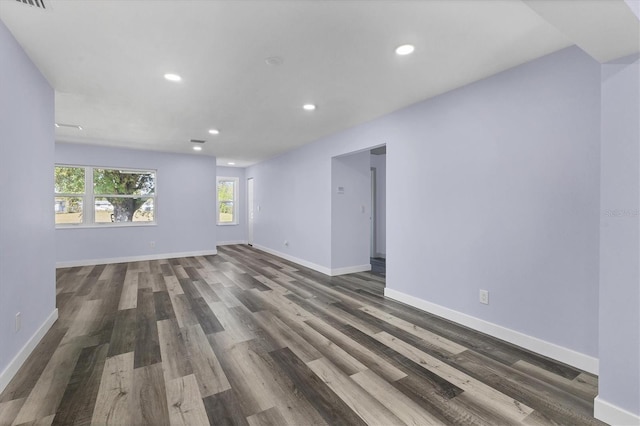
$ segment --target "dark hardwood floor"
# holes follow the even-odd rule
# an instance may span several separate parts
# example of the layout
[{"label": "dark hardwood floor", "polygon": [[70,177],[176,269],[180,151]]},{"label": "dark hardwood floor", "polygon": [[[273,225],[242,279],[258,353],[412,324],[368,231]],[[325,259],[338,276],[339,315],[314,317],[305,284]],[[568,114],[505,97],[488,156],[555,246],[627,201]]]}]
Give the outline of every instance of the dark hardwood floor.
[{"label": "dark hardwood floor", "polygon": [[0,397],[0,424],[219,425],[342,425],[449,424],[480,425],[537,424],[588,425],[601,424],[591,416],[598,378],[382,297],[383,279],[373,274],[363,273],[331,278],[246,246],[225,246],[214,256],[69,268],[57,270],[57,300],[60,317]]}]

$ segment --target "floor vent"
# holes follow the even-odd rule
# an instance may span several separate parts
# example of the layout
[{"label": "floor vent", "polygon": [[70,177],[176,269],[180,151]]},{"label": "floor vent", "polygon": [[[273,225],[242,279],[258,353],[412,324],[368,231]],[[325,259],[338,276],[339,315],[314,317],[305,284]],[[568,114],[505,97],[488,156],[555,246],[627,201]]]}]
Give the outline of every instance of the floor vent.
[{"label": "floor vent", "polygon": [[16,0],[17,2],[25,4],[31,6],[39,8],[45,10],[47,9],[47,5],[46,7],[45,4],[44,0]]}]

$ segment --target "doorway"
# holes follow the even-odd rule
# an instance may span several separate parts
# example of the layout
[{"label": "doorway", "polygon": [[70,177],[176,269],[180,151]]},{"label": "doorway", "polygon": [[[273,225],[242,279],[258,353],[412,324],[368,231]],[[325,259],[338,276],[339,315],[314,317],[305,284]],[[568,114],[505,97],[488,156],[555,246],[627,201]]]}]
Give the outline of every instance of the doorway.
[{"label": "doorway", "polygon": [[371,230],[370,254],[371,272],[376,275],[386,278],[386,145],[372,149],[370,152],[371,166]]},{"label": "doorway", "polygon": [[247,241],[248,245],[253,246],[254,236],[254,178],[247,178],[247,198],[248,220]]}]

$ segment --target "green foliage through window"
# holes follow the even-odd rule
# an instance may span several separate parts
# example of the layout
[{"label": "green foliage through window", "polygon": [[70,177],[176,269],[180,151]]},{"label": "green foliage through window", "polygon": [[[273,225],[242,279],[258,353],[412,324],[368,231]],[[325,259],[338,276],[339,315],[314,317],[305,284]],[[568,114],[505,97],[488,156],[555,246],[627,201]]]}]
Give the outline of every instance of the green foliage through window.
[{"label": "green foliage through window", "polygon": [[[132,170],[69,166],[55,166],[55,202],[56,224],[83,224],[121,222],[153,222],[155,218],[155,190],[156,180],[154,171]],[[93,206],[92,209],[83,208],[83,206]]]},{"label": "green foliage through window", "polygon": [[237,224],[237,218],[235,208],[237,193],[238,178],[229,178],[219,177],[217,181],[218,218],[218,224]]}]

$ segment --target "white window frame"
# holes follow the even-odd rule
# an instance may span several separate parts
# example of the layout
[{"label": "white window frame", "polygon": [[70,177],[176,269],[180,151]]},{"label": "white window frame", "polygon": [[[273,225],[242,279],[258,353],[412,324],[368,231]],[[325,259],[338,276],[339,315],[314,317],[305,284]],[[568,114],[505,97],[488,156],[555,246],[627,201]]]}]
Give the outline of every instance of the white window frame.
[{"label": "white window frame", "polygon": [[[54,168],[58,167],[81,168],[85,170],[85,191],[83,195],[62,193],[56,193],[54,188],[54,197],[71,197],[82,198],[83,206],[81,223],[67,223],[55,224],[57,229],[93,228],[114,227],[127,227],[156,226],[158,218],[157,213],[157,196],[158,174],[156,169],[141,169],[125,168],[109,166],[94,166],[71,164],[63,164],[55,163]],[[135,173],[153,173],[155,181],[154,193],[148,195],[140,196],[117,194],[95,194],[93,178],[94,169],[118,170]],[[95,203],[96,198],[104,198],[106,197],[139,198],[149,198],[153,199],[153,206],[154,220],[146,222],[95,222]]]},{"label": "white window frame", "polygon": [[[217,176],[216,181],[216,224],[219,226],[232,226],[239,225],[239,177],[233,177]],[[218,195],[218,188],[221,182],[226,182],[228,181],[232,181],[234,186],[233,197],[233,207],[234,205],[233,222],[220,222],[220,201]]]}]

